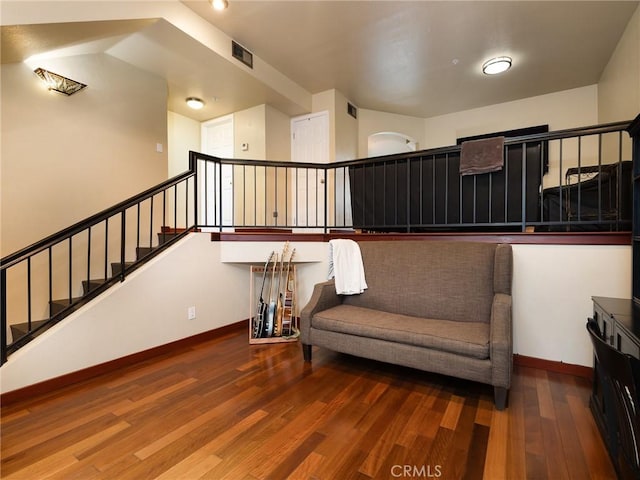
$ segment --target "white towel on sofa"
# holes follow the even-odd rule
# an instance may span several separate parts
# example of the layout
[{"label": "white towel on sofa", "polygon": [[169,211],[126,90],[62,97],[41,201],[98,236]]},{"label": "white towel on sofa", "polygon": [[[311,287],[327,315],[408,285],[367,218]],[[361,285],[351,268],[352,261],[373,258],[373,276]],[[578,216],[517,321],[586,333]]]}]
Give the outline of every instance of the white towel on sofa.
[{"label": "white towel on sofa", "polygon": [[336,293],[342,295],[361,294],[367,287],[360,248],[355,241],[347,239],[335,239],[329,241],[329,272],[328,279],[335,278],[335,283]]}]

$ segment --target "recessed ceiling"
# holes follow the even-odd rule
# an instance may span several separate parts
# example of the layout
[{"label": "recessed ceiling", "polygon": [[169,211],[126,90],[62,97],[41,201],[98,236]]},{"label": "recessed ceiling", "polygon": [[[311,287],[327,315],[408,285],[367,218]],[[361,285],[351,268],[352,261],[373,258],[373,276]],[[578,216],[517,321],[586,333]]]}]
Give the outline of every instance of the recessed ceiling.
[{"label": "recessed ceiling", "polygon": [[[421,117],[429,117],[597,83],[639,1],[498,2],[364,1],[229,1],[229,9],[215,13],[207,0],[181,2],[188,8],[252,52],[255,57],[273,67],[311,94],[336,88],[358,107]],[[302,107],[164,20],[131,20],[2,26],[2,63],[16,62],[36,53],[71,47],[73,52],[95,53],[99,50],[166,79],[169,89],[168,109],[201,121],[266,102],[289,115],[305,113]],[[507,73],[491,77],[482,74],[481,63],[500,54],[513,57],[513,66]],[[196,112],[187,108],[183,100],[191,95],[205,99],[206,107]],[[61,3],[61,8],[71,8],[69,3]]]}]

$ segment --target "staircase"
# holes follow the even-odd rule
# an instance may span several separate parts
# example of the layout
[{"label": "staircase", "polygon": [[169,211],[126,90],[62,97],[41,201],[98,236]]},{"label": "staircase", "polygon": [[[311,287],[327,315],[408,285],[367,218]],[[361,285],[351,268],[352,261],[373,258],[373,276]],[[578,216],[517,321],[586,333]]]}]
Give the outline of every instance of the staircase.
[{"label": "staircase", "polygon": [[[50,300],[49,305],[49,318],[10,325],[13,341],[20,346],[24,345],[79,308],[92,298],[95,291],[100,293],[113,284],[115,280],[119,280],[123,271],[123,264],[119,262],[111,262],[112,277],[105,279],[82,280],[82,295],[78,297]],[[183,235],[185,231],[177,231],[172,228],[163,226],[161,232],[157,234],[158,242],[156,246],[150,247],[136,247],[136,260],[124,262],[124,268],[126,272],[140,265],[172,243]]]},{"label": "staircase", "polygon": [[[185,235],[196,230],[195,221],[197,217],[195,195],[196,172],[193,168],[180,175],[65,229],[15,253],[0,259],[0,364],[5,363],[8,356],[117,283],[124,280],[126,276]],[[34,311],[45,307],[43,301],[47,302],[48,318],[33,319]],[[58,296],[61,289],[68,291],[68,295]],[[11,341],[7,338],[8,327],[11,332]],[[150,233],[154,231],[158,232],[155,240]],[[109,263],[112,276],[107,276]],[[79,296],[73,295],[73,291],[80,291]]]}]

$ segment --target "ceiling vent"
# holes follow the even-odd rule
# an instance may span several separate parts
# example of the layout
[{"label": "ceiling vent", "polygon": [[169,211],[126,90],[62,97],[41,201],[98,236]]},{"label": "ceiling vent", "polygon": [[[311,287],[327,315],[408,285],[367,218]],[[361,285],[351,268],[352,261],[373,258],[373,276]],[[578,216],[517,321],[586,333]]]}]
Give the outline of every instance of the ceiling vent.
[{"label": "ceiling vent", "polygon": [[353,118],[357,119],[357,109],[355,106],[348,102],[347,105],[347,110],[348,114],[352,116]]},{"label": "ceiling vent", "polygon": [[243,47],[236,42],[232,40],[232,56],[239,60],[250,68],[253,68],[253,54]]}]

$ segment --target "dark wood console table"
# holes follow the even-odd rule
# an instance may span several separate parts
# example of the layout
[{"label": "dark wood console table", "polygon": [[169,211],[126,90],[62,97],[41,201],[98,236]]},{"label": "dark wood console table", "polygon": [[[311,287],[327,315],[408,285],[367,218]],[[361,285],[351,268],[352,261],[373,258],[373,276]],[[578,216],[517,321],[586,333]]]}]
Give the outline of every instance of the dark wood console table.
[{"label": "dark wood console table", "polygon": [[[640,312],[631,299],[625,299],[605,297],[592,297],[594,309],[593,315],[606,342],[621,352],[640,358]],[[617,461],[618,457],[618,423],[615,410],[613,397],[606,382],[602,381],[604,373],[598,363],[594,359],[594,373],[592,394],[590,400],[590,407],[616,470],[620,471]]]}]

